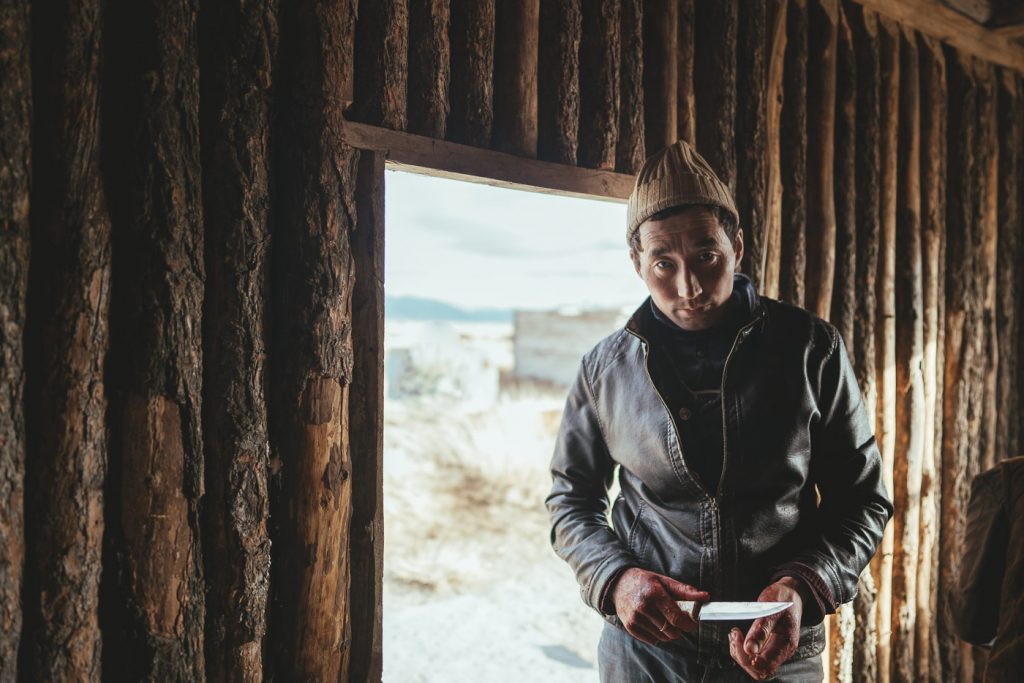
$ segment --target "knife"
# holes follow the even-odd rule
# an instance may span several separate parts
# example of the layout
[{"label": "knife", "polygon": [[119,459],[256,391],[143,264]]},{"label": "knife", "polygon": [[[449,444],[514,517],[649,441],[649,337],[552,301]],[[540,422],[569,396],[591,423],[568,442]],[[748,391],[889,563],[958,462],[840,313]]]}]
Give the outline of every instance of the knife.
[{"label": "knife", "polygon": [[692,601],[677,601],[677,605],[694,620],[717,621],[740,621],[751,620],[772,615],[783,611],[792,606],[793,602],[730,602],[724,601],[703,603]]}]

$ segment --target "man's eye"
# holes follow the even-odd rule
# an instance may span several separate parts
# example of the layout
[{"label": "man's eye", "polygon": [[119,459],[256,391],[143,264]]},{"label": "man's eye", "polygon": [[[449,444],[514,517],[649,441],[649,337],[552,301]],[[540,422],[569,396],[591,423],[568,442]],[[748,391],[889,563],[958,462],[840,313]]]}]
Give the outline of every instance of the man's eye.
[{"label": "man's eye", "polygon": [[716,253],[710,252],[704,252],[698,255],[698,261],[702,263],[709,263],[714,262],[717,257]]},{"label": "man's eye", "polygon": [[672,263],[668,261],[657,261],[654,265],[655,269],[664,270],[668,269],[672,267]]}]

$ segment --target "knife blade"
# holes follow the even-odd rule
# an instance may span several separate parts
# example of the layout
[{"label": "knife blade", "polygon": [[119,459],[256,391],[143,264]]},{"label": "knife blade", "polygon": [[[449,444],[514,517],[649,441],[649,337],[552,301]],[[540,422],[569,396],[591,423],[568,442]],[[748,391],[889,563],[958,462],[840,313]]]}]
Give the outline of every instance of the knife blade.
[{"label": "knife blade", "polygon": [[792,606],[793,602],[736,602],[722,601],[702,603],[691,601],[677,601],[678,606],[695,620],[718,621],[744,621],[772,615],[783,611]]}]

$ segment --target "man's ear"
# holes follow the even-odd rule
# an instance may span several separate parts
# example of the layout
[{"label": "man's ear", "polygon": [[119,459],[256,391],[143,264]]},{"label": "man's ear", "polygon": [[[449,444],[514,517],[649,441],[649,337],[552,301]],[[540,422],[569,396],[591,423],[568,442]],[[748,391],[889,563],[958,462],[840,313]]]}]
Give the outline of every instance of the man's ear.
[{"label": "man's ear", "polygon": [[736,255],[735,271],[740,273],[744,250],[743,233],[742,228],[738,229],[733,243],[734,251]]},{"label": "man's ear", "polygon": [[632,262],[634,266],[635,272],[642,278],[640,267],[640,262],[639,255],[632,247],[629,251],[629,255]]}]

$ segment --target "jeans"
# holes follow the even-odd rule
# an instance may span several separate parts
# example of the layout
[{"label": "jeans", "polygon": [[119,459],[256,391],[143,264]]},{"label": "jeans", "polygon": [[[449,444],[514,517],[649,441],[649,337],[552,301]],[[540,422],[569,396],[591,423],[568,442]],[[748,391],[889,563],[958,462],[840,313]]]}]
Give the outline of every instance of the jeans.
[{"label": "jeans", "polygon": [[[698,664],[695,655],[689,656],[646,644],[634,638],[625,631],[605,623],[598,649],[598,659],[601,683],[736,683],[754,680],[737,666],[730,668],[720,668]],[[820,654],[808,658],[784,663],[769,681],[784,683],[821,683],[823,679],[822,659]]]}]

